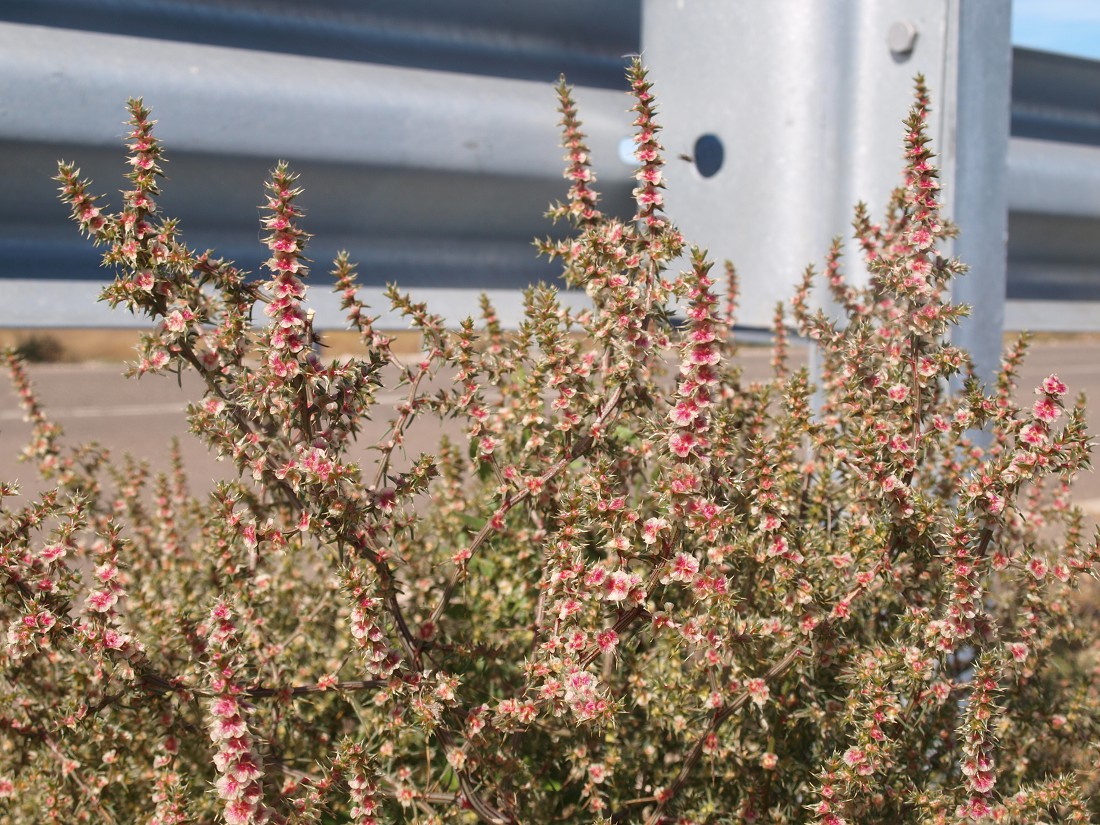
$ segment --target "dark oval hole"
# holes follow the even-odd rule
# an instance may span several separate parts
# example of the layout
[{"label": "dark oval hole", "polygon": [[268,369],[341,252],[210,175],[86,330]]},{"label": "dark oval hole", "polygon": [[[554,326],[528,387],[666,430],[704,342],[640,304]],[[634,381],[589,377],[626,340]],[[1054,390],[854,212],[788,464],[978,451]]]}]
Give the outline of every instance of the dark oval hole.
[{"label": "dark oval hole", "polygon": [[714,176],[722,167],[724,159],[724,148],[720,139],[715,134],[704,134],[697,139],[694,146],[694,160],[696,168],[702,177],[707,178]]}]

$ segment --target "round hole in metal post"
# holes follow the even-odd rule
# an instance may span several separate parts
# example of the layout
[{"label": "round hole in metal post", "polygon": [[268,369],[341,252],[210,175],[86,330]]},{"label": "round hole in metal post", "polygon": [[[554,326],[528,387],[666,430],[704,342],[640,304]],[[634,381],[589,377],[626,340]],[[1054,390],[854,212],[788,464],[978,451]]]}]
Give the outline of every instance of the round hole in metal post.
[{"label": "round hole in metal post", "polygon": [[697,171],[704,178],[711,178],[719,172],[724,162],[724,147],[722,141],[715,135],[710,132],[699,137],[694,144],[693,153],[694,163]]}]

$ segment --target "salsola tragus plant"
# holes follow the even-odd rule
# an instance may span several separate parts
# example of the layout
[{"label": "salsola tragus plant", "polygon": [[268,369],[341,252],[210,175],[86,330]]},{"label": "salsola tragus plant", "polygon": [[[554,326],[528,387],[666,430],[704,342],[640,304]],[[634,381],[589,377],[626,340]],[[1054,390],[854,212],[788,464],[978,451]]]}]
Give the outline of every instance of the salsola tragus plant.
[{"label": "salsola tragus plant", "polygon": [[[941,217],[922,84],[905,127],[905,177],[881,225],[858,209],[854,228],[871,280],[859,288],[842,278],[840,242],[829,252],[824,277],[841,319],[810,310],[811,271],[793,303],[792,324],[821,351],[818,404],[807,371],[790,367],[781,311],[772,380],[743,381],[731,332],[737,284],[727,267],[724,301],[704,252],[687,246],[663,211],[661,150],[650,83],[638,62],[628,72],[636,117],[637,211],[626,221],[601,213],[582,128],[567,86],[559,87],[570,194],[550,211],[571,232],[540,247],[562,263],[566,285],[587,290],[592,308],[574,314],[545,285],[529,290],[520,329],[506,334],[490,306],[456,330],[394,287],[388,297],[423,337],[423,355],[402,361],[357,296],[355,267],[342,255],[333,274],[366,355],[326,362],[306,303],[307,258],[294,174],[280,164],[266,187],[266,280],[250,280],[230,263],[188,248],[156,204],[162,157],[146,107],[130,102],[129,186],[120,212],[105,208],[71,165],[61,164],[62,198],[118,276],[103,297],[151,321],[134,373],[197,372],[206,390],[189,408],[192,431],[240,472],[203,499],[191,494],[178,457],[165,475],[130,460],[118,466],[94,446],[65,450],[14,355],[8,362],[35,433],[25,455],[54,486],[33,502],[3,486],[0,819],[12,822],[186,823],[557,822],[1083,822],[1098,811],[1093,795],[1100,719],[1094,618],[1073,610],[1067,594],[1100,560],[1067,487],[1088,458],[1081,403],[1065,407],[1066,386],[1051,375],[1021,407],[1013,380],[1024,346],[1010,350],[996,387],[983,388],[945,334],[965,311],[946,299],[962,265],[937,251],[953,228]],[[405,436],[416,419],[457,418],[465,435],[416,454]],[[366,421],[389,416],[382,440],[359,443]],[[406,396],[392,411],[376,403],[381,386]],[[669,272],[686,251],[689,271]]]}]

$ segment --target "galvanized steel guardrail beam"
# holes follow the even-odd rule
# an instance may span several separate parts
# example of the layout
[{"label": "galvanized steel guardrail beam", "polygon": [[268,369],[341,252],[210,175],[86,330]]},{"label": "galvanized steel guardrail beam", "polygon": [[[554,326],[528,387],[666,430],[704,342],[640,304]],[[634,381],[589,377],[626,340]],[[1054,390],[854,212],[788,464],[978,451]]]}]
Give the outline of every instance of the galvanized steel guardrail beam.
[{"label": "galvanized steel guardrail beam", "polygon": [[1100,146],[1100,61],[1016,47],[1013,58],[1012,97],[1012,135],[1020,137],[1085,145]]},{"label": "galvanized steel guardrail beam", "polygon": [[[21,7],[33,23],[0,23],[0,173],[6,184],[0,203],[0,272],[8,299],[0,312],[0,325],[120,325],[128,318],[88,304],[97,256],[66,222],[48,178],[58,157],[78,161],[103,193],[120,188],[123,100],[140,93],[154,108],[171,160],[162,204],[183,219],[185,239],[199,247],[210,246],[254,269],[260,260],[255,213],[264,173],[277,158],[289,158],[302,173],[316,275],[340,246],[362,261],[365,280],[381,310],[378,285],[397,279],[459,318],[484,287],[515,308],[520,285],[555,275],[536,259],[527,239],[550,231],[541,212],[564,192],[552,94],[546,84],[514,79],[543,73],[555,52],[588,82],[606,86],[615,58],[606,43],[629,42],[639,0],[617,0],[597,20],[601,46],[588,41],[571,53],[561,46],[565,24],[548,25],[544,4],[525,4],[512,37],[493,30],[493,0],[473,3],[473,28],[454,33],[445,3],[436,3],[438,21],[419,20],[406,4],[380,0],[374,17],[336,0],[319,0],[306,11],[299,4],[277,3],[260,15],[247,3],[198,0],[136,3],[114,15],[96,13],[103,0],[47,0],[8,6],[0,17],[15,20]],[[1044,328],[1100,328],[1100,314],[1080,299],[1100,299],[1100,102],[1100,64],[1016,49],[1011,124],[1008,164],[1009,248],[1006,324]],[[837,57],[858,84],[847,91],[818,77],[817,94],[836,98],[821,110],[853,127],[857,152],[877,157],[883,169],[897,169],[897,118],[880,106],[852,108],[879,80],[867,56],[904,39],[911,9],[848,0],[820,12],[835,21]],[[618,91],[577,89],[609,208],[627,210],[631,168],[618,159],[619,142],[629,133],[628,100]],[[93,29],[131,18],[133,32],[172,38],[165,20],[187,21],[187,14],[220,17],[219,46],[35,25],[50,7],[75,16],[75,25]],[[755,76],[711,82],[700,64],[696,76],[713,112],[728,107],[732,93],[777,97],[785,89],[773,73],[762,83],[758,62]],[[843,220],[855,198],[875,199],[891,175],[855,171],[830,206]],[[772,15],[774,43],[794,46],[779,3],[765,12],[755,3],[746,37],[759,39]],[[662,85],[660,23],[650,22],[646,55]],[[291,45],[279,23],[304,25],[297,55],[261,50]],[[760,126],[759,112],[743,106],[733,115],[742,134]],[[909,54],[929,48],[938,31],[919,25]],[[673,135],[680,126],[676,101],[666,95],[664,119]],[[829,28],[817,28],[804,59],[812,64]],[[653,0],[650,21],[672,13],[679,5]],[[213,37],[209,29],[176,31],[180,41]],[[917,62],[890,58],[906,83]],[[358,56],[390,63],[412,62],[430,69],[356,62]],[[753,269],[744,246],[731,250],[743,269]],[[816,241],[791,272],[821,255]],[[356,15],[341,40],[338,23]]]},{"label": "galvanized steel guardrail beam", "polygon": [[[3,137],[13,141],[119,147],[122,107],[129,96],[144,96],[156,109],[162,139],[177,150],[266,158],[301,157],[320,162],[473,173],[489,176],[562,177],[552,90],[546,84],[239,49],[169,42],[35,26],[0,24],[0,67],[5,81]],[[618,141],[628,127],[625,95],[610,90],[578,90],[594,149],[614,159]]]},{"label": "galvanized steel guardrail beam", "polygon": [[0,5],[0,20],[165,41],[189,43],[506,78],[552,83],[563,71],[577,84],[600,88],[621,89],[625,55],[639,52],[641,0],[542,0],[465,0],[459,3],[452,0],[290,0],[8,0]]},{"label": "galvanized steel guardrail beam", "polygon": [[[166,212],[182,217],[185,240],[201,248],[209,245],[255,269],[260,259],[256,208],[265,172],[279,158],[288,158],[302,173],[308,228],[318,236],[310,251],[320,273],[340,246],[362,262],[370,303],[383,307],[378,287],[391,279],[429,293],[452,321],[482,288],[521,287],[555,272],[537,259],[529,240],[550,230],[542,212],[566,191],[553,92],[549,84],[170,42],[17,24],[0,24],[0,73],[8,87],[0,106],[3,176],[10,183],[0,219],[13,232],[0,241],[8,301],[0,319],[13,326],[124,324],[130,319],[80,306],[64,269],[89,271],[97,257],[66,222],[49,176],[58,155],[79,162],[101,192],[117,188],[122,165],[123,102],[138,93],[152,106],[170,158],[162,203]],[[622,92],[579,87],[577,95],[611,207],[623,207],[630,189],[629,169],[618,159],[619,143],[629,132],[628,100]],[[13,260],[26,266],[25,279],[10,279]],[[65,282],[56,290],[39,280],[44,272]],[[340,318],[321,311],[319,324],[339,324]],[[51,313],[40,314],[43,296],[52,292]]]},{"label": "galvanized steel guardrail beam", "polygon": [[1009,328],[1042,331],[1100,331],[1100,62],[1026,49],[1014,50],[1012,97],[1012,140],[1009,151],[1009,219],[1006,324]]},{"label": "galvanized steel guardrail beam", "polygon": [[1010,211],[1054,215],[1078,218],[1100,219],[1100,147],[1018,137],[1011,140],[1008,155],[1008,202]]}]

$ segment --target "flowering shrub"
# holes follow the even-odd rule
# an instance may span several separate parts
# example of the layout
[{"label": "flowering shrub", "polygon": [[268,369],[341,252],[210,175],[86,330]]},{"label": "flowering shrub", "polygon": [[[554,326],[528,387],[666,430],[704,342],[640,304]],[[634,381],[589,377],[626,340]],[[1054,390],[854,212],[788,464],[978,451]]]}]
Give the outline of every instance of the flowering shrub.
[{"label": "flowering shrub", "polygon": [[[651,86],[638,63],[628,72],[636,117],[637,212],[626,222],[601,213],[584,136],[567,86],[559,87],[570,194],[550,211],[572,234],[540,245],[563,265],[565,282],[591,295],[591,309],[571,313],[545,285],[529,290],[519,331],[506,335],[490,306],[455,330],[394,287],[388,299],[423,335],[423,356],[403,362],[357,297],[355,267],[340,256],[333,275],[366,356],[323,361],[306,299],[307,258],[294,174],[280,164],[266,187],[267,280],[252,281],[230,263],[188,248],[156,203],[163,154],[143,104],[130,101],[129,183],[120,212],[106,209],[71,165],[61,164],[62,198],[118,276],[103,297],[151,320],[133,373],[198,372],[206,392],[188,408],[192,431],[240,472],[203,499],[191,494],[178,457],[170,474],[111,460],[95,446],[66,450],[13,355],[8,361],[34,432],[25,455],[54,486],[37,500],[8,499],[2,514],[0,820],[11,822],[224,823],[441,822],[1086,822],[1092,813],[1100,717],[1095,617],[1072,610],[1066,594],[1100,559],[1066,490],[1089,453],[1081,406],[1054,375],[1037,388],[1034,405],[1017,405],[1014,380],[1024,343],[1010,349],[995,387],[983,388],[945,333],[966,311],[946,300],[948,283],[964,268],[937,251],[954,229],[941,217],[921,84],[905,130],[905,177],[881,225],[858,209],[854,228],[871,277],[865,288],[844,281],[839,241],[828,254],[824,278],[843,319],[810,310],[811,270],[793,302],[792,325],[820,350],[819,386],[789,365],[781,310],[772,380],[743,381],[730,328],[737,291],[728,267],[723,299],[704,252],[690,248],[662,210],[662,161]],[[408,453],[407,429],[421,417],[458,419],[466,435],[427,454]],[[358,445],[365,421],[389,414],[381,442]],[[375,404],[380,387],[399,385],[406,399],[388,413]],[[677,275],[668,270],[686,251],[691,270]]]}]

